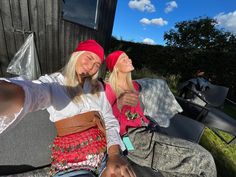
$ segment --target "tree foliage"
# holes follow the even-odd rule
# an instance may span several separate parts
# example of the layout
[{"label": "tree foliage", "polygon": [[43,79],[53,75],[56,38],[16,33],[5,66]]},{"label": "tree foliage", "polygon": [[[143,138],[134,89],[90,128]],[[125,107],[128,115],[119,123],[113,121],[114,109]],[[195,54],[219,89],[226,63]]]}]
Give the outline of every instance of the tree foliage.
[{"label": "tree foliage", "polygon": [[216,20],[207,17],[205,18],[200,18],[192,20],[179,22],[175,24],[175,29],[172,29],[164,34],[164,39],[166,40],[166,44],[169,46],[179,47],[184,48],[188,48],[206,50],[211,50],[224,51],[226,52],[235,50],[236,44],[236,36],[230,32],[226,32],[222,29],[217,28],[217,24]]}]

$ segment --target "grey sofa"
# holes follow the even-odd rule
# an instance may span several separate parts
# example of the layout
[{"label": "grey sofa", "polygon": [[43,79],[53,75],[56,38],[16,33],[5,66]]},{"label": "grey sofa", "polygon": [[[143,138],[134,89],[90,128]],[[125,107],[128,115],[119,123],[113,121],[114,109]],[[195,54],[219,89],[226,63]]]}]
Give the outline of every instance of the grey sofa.
[{"label": "grey sofa", "polygon": [[[50,164],[50,145],[56,135],[56,131],[53,123],[49,119],[49,113],[45,110],[43,111],[39,111],[27,114],[15,127],[10,127],[7,131],[0,135],[0,176],[4,175],[19,176],[48,176],[48,172]],[[170,120],[170,124],[168,128],[165,128],[157,126],[156,131],[167,135],[184,139],[194,142],[198,143],[202,134],[205,126],[201,123],[179,114],[177,114]],[[160,173],[146,167],[142,167],[132,162],[130,162],[136,172],[138,177],[163,177]],[[165,83],[161,81],[162,82],[157,82],[151,83],[151,87],[157,85]],[[167,97],[163,97],[163,101],[165,101]],[[143,108],[145,111],[145,104]],[[158,92],[163,93],[161,90]],[[148,89],[150,87],[144,87]],[[155,89],[156,93],[158,91]]]},{"label": "grey sofa", "polygon": [[[56,135],[56,131],[53,123],[49,119],[49,114],[45,111],[38,111],[29,114],[22,119],[22,121],[14,127],[11,128],[2,134],[0,136],[0,140],[1,144],[0,149],[0,176],[9,175],[16,177],[21,177],[26,176],[37,177],[48,176],[49,167],[50,163],[50,145]],[[153,176],[163,176],[156,172],[155,172],[150,169],[141,167],[131,162],[134,169],[138,172],[140,177]]]},{"label": "grey sofa", "polygon": [[[38,111],[29,114],[22,119],[19,124],[3,133],[0,137],[1,146],[0,147],[0,176],[4,175],[19,176],[46,176],[49,168],[50,162],[50,145],[56,135],[54,124],[49,120],[49,116],[47,111]],[[198,142],[201,135],[203,131],[204,126],[197,122],[198,128],[196,130],[196,121],[187,118],[181,115],[177,115],[173,118],[171,120],[169,128],[161,128],[158,130],[171,136],[187,139],[191,141]],[[137,173],[139,177],[158,176],[162,176],[161,174],[150,169],[145,167],[141,167],[138,165],[131,162],[133,167]]]},{"label": "grey sofa", "polygon": [[50,149],[49,147],[53,139],[56,135],[55,127],[53,123],[49,121],[49,114],[45,111],[38,111],[29,114],[24,117],[15,127],[10,128],[0,136],[0,140],[1,144],[0,149],[0,175],[4,175],[17,173],[32,170],[49,165],[50,163]]}]

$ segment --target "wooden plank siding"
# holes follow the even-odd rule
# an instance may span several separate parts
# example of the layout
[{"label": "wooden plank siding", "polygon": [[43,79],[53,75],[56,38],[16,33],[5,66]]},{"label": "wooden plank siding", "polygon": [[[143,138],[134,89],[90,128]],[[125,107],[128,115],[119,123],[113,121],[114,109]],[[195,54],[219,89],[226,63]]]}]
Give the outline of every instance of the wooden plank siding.
[{"label": "wooden plank siding", "polygon": [[8,0],[2,0],[1,2],[0,0],[1,14],[2,21],[4,32],[4,33],[6,41],[6,46],[8,55],[8,59],[10,62],[10,57],[11,59],[14,55],[16,51],[14,32],[14,27],[12,21],[11,12],[10,1]]},{"label": "wooden plank siding", "polygon": [[46,35],[45,14],[45,1],[43,0],[37,0],[37,4],[38,10],[39,8],[37,15],[38,13],[38,35],[37,33],[38,39],[38,43],[37,50],[40,66],[42,73],[46,73],[47,71],[47,63],[46,52],[44,51],[47,51],[46,44]]},{"label": "wooden plank siding", "polygon": [[[31,30],[30,27],[29,13],[28,0],[20,0],[20,6],[21,14],[21,18],[22,30],[30,32],[29,31]],[[24,39],[28,38],[27,37],[27,32],[26,34],[22,34],[24,35]]]},{"label": "wooden plank siding", "polygon": [[95,30],[84,26],[66,21],[62,19],[61,10],[61,0],[0,0],[0,77],[6,77],[11,76],[5,72],[9,63],[17,51],[24,42],[30,32],[34,32],[36,49],[38,53],[39,61],[42,73],[51,73],[60,70],[65,64],[78,43],[79,42],[88,39],[94,39],[101,43],[106,50],[109,46],[111,37],[117,1],[118,0],[100,0],[100,8],[98,16],[98,29]]},{"label": "wooden plank siding", "polygon": [[3,75],[3,71],[5,71],[9,62],[8,60],[8,56],[6,46],[6,41],[4,33],[2,18],[0,16],[0,59],[1,57],[0,63],[1,67],[0,68],[0,75]]},{"label": "wooden plank siding", "polygon": [[[22,29],[22,25],[21,14],[19,2],[18,0],[10,0],[11,14],[12,20],[12,24],[14,29]],[[24,38],[23,33],[20,33],[16,31],[15,33],[14,31],[14,34],[16,50],[18,50],[21,46],[24,41]]]}]

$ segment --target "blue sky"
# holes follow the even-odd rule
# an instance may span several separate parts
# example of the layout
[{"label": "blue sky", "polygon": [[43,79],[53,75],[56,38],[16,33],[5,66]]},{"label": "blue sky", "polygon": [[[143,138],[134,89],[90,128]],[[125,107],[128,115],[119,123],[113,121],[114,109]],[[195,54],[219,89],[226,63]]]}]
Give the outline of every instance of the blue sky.
[{"label": "blue sky", "polygon": [[155,44],[164,45],[165,43],[163,38],[165,32],[169,31],[172,27],[173,28],[176,22],[187,20],[191,20],[197,18],[201,16],[215,18],[219,23],[220,27],[232,32],[236,35],[236,0],[178,0],[174,1],[162,0],[117,0],[117,5],[113,29],[112,35],[117,38],[122,39],[127,41],[140,42],[150,44]]}]

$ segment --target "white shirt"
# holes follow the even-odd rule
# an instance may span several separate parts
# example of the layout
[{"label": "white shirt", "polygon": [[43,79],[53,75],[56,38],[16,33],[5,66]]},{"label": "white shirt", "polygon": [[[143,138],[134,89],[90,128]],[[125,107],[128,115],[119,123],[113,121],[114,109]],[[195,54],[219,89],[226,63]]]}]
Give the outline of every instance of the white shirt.
[{"label": "white shirt", "polygon": [[83,94],[79,103],[74,103],[68,95],[66,89],[64,85],[64,76],[60,73],[53,73],[55,74],[42,76],[37,80],[31,81],[25,80],[19,77],[8,79],[0,78],[0,80],[3,80],[14,83],[21,86],[25,93],[25,101],[23,107],[19,113],[15,113],[7,117],[5,116],[0,116],[0,133],[7,129],[10,125],[18,123],[27,113],[39,110],[45,109],[49,112],[51,121],[54,122],[79,114],[91,111],[98,111],[105,123],[106,128],[107,146],[108,149],[111,145],[119,144],[122,150],[126,149],[125,148],[119,134],[119,124],[117,120],[114,116],[110,105],[107,99],[103,90],[101,90],[99,96],[90,93],[91,87],[90,82],[86,80],[83,87]]}]

